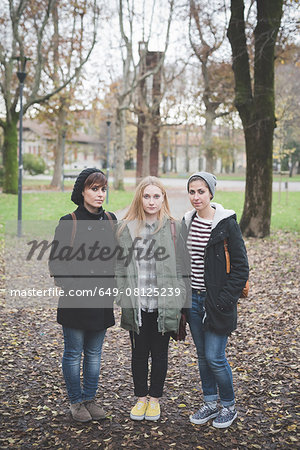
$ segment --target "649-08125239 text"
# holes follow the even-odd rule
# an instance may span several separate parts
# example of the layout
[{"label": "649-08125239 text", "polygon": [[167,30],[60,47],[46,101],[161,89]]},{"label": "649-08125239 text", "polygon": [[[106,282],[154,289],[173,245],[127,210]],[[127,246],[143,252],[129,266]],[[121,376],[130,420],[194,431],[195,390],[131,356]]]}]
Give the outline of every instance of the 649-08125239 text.
[{"label": "649-08125239 text", "polygon": [[138,296],[147,297],[160,296],[162,297],[179,296],[181,292],[180,288],[167,287],[165,288],[159,288],[155,287],[151,288],[133,288],[128,287],[123,290],[116,288],[109,288],[105,289],[97,286],[92,289],[68,289],[66,292],[63,288],[57,287],[52,287],[45,289],[30,288],[28,289],[10,289],[9,293],[11,297],[54,297],[67,295],[70,296],[85,296],[89,297],[98,296],[114,296],[122,295],[140,297]]}]

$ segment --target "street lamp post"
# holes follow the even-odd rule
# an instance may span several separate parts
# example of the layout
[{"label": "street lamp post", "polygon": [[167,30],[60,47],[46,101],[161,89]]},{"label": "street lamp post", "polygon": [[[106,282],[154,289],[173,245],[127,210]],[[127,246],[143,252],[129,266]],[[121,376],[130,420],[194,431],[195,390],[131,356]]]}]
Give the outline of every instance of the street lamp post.
[{"label": "street lamp post", "polygon": [[17,57],[18,63],[18,70],[17,75],[19,82],[20,89],[19,90],[20,103],[19,120],[19,147],[18,170],[18,221],[17,234],[20,238],[22,234],[22,184],[23,162],[22,147],[23,125],[23,94],[24,82],[27,74],[25,71],[26,64],[29,58],[23,57]]},{"label": "street lamp post", "polygon": [[[110,131],[111,121],[109,120],[106,121],[107,129],[107,160],[106,175],[107,181],[108,183],[109,175],[109,162],[110,144],[110,140],[111,136],[110,135]],[[106,204],[109,200],[109,189],[107,184]]]}]

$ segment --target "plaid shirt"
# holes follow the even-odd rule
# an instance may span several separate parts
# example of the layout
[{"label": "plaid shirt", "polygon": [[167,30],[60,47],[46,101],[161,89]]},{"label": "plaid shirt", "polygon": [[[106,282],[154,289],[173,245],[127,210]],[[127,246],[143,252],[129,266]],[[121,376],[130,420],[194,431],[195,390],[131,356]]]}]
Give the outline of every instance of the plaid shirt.
[{"label": "plaid shirt", "polygon": [[[139,278],[138,282],[140,304],[143,311],[150,312],[155,312],[158,308],[158,302],[157,297],[150,294],[156,286],[157,288],[156,267],[156,260],[155,262],[153,248],[150,253],[147,253],[147,260],[142,258],[137,261],[139,273]],[[156,237],[153,237],[153,233],[157,225],[157,223],[150,224],[146,224],[141,233],[143,252],[142,255],[145,255],[150,246],[151,242]]]}]

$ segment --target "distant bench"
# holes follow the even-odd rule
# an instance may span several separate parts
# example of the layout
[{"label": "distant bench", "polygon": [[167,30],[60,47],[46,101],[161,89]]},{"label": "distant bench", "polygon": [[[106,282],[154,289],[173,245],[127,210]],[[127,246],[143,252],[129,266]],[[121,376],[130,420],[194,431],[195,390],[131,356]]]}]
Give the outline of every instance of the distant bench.
[{"label": "distant bench", "polygon": [[72,179],[77,178],[79,174],[64,174],[63,177],[65,179]]}]

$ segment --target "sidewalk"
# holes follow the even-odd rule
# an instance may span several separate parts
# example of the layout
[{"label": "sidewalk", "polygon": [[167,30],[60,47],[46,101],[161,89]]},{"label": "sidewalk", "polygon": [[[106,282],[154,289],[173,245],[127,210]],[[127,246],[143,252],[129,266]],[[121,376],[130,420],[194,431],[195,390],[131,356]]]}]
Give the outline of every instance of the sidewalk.
[{"label": "sidewalk", "polygon": [[[245,181],[229,180],[217,180],[217,190],[232,191],[245,191]],[[183,178],[168,178],[160,177],[160,181],[167,187],[180,188],[185,191],[186,189],[186,183],[187,179]],[[292,178],[291,181],[288,181],[288,190],[291,192],[300,192],[300,181],[292,181]],[[24,176],[25,179],[45,180],[51,180],[51,176],[47,175],[38,175],[36,176]],[[124,177],[124,183],[132,184],[135,185],[136,178],[132,177]],[[273,191],[275,192],[279,190],[279,182],[274,180],[273,185]],[[281,190],[285,192],[285,184],[283,181],[281,184]],[[113,176],[109,176],[109,184],[113,183]]]}]

